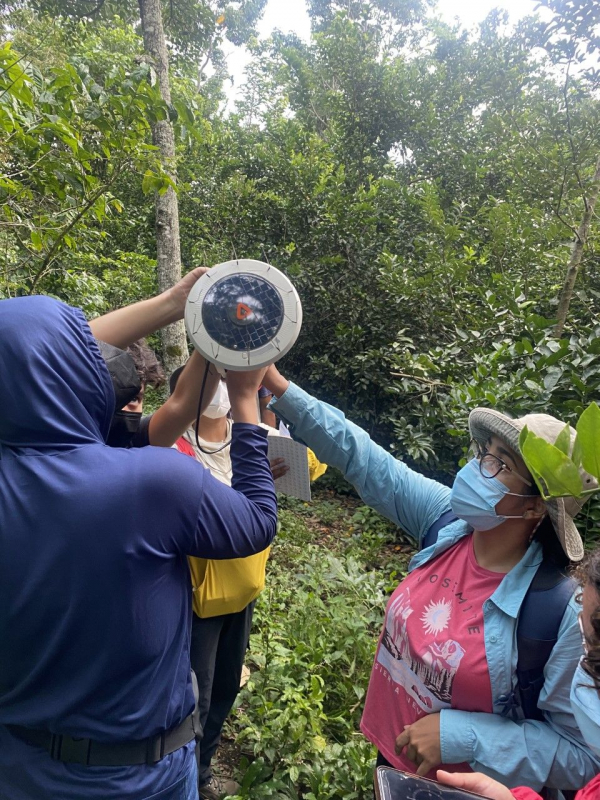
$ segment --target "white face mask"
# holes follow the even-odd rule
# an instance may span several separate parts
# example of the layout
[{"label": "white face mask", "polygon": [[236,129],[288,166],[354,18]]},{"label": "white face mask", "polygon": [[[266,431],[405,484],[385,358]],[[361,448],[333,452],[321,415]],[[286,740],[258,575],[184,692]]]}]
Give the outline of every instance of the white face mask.
[{"label": "white face mask", "polygon": [[203,415],[213,419],[224,417],[228,414],[231,408],[226,384],[222,381],[220,381],[213,398],[208,407],[203,411]]}]

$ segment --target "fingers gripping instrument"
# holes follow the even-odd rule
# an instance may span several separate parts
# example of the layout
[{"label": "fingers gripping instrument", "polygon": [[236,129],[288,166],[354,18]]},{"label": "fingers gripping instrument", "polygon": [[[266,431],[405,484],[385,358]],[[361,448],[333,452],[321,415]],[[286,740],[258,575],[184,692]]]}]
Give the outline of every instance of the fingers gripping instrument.
[{"label": "fingers gripping instrument", "polygon": [[299,334],[302,322],[302,309],[299,297],[293,285],[285,275],[269,264],[251,259],[238,259],[217,265],[200,277],[189,294],[185,310],[185,323],[188,335],[194,346],[206,359],[222,369],[242,371],[264,367],[276,361],[291,349]]}]

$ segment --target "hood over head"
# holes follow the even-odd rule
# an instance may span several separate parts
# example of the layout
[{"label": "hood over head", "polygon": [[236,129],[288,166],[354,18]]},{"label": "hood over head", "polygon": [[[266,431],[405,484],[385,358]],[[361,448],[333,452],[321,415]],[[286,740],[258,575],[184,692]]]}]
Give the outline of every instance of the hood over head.
[{"label": "hood over head", "polygon": [[80,445],[104,442],[108,432],[115,405],[115,397],[111,379],[97,344],[81,310],[44,295],[0,300],[0,444],[14,448],[67,449]]}]

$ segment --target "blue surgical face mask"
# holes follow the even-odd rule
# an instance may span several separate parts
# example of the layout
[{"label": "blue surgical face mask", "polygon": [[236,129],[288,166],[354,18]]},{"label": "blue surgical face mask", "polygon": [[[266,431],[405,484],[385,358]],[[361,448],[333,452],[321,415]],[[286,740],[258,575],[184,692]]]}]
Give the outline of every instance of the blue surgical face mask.
[{"label": "blue surgical face mask", "polygon": [[472,459],[457,473],[451,492],[450,502],[452,510],[457,516],[467,522],[473,529],[481,531],[491,530],[509,519],[522,519],[522,515],[496,515],[495,507],[505,495],[520,497],[528,496],[511,492],[502,482],[495,478],[486,478],[480,472],[478,459]]},{"label": "blue surgical face mask", "polygon": [[571,704],[576,721],[585,742],[596,757],[600,758],[600,697],[593,685],[592,679],[585,671],[580,663],[575,673],[571,688]]}]

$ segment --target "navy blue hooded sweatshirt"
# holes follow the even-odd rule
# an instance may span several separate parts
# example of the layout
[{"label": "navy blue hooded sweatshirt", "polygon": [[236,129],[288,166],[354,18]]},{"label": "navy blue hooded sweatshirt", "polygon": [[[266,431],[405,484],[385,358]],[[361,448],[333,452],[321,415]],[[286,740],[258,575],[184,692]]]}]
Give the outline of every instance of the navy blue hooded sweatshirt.
[{"label": "navy blue hooded sweatshirt", "polygon": [[233,466],[232,489],[222,484],[198,463],[169,448],[115,449],[103,444],[115,406],[112,382],[82,311],[42,296],[0,301],[0,797],[7,800],[139,800],[160,795],[187,774],[193,759],[193,742],[152,766],[88,767],[51,760],[47,752],[16,739],[6,726],[14,724],[103,741],[140,740],[178,725],[192,710],[194,701],[190,677],[191,588],[186,555],[213,558],[243,557],[267,548],[276,531],[276,500],[267,455],[266,433],[254,425],[234,424],[231,451]]}]

